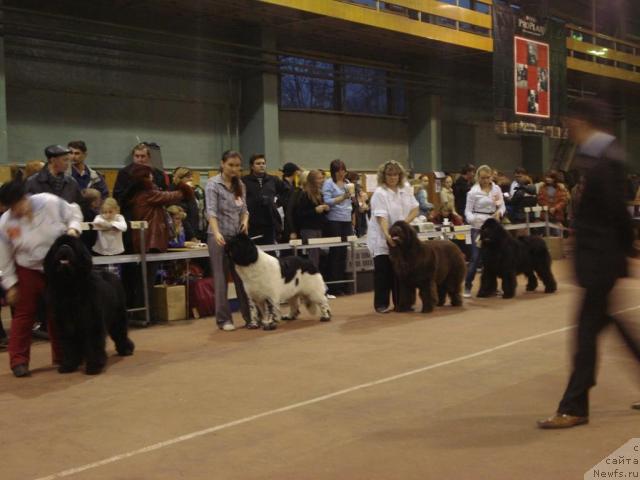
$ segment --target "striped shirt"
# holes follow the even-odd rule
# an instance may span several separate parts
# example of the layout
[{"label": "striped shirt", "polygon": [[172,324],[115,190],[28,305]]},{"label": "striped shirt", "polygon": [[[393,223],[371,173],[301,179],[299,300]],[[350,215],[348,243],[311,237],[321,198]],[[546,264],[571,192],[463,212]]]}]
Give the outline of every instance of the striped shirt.
[{"label": "striped shirt", "polygon": [[[242,216],[247,213],[246,196],[246,186],[240,181],[242,188],[242,197],[236,198],[234,192],[228,189],[224,182],[222,175],[218,174],[208,180],[205,189],[205,197],[207,218],[213,217],[217,219],[219,230],[222,235],[226,238],[232,237],[240,232]],[[208,234],[213,233],[209,225]]]}]

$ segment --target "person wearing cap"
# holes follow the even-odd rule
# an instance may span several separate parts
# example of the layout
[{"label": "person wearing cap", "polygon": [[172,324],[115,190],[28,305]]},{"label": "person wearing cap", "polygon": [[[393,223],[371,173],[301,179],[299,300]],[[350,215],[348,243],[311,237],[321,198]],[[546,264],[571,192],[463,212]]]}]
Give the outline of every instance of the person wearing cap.
[{"label": "person wearing cap", "polygon": [[90,187],[100,192],[102,200],[109,196],[108,187],[103,176],[98,172],[90,167],[86,163],[87,151],[87,147],[84,141],[79,140],[69,142],[67,146],[70,150],[72,166],[69,173],[76,180],[82,192]]},{"label": "person wearing cap", "polygon": [[[0,218],[0,269],[2,273],[1,284],[6,293],[6,300],[12,307],[11,335],[9,341],[9,353],[10,367],[16,377],[29,376],[30,349],[32,328],[36,319],[38,307],[45,294],[46,280],[43,271],[43,262],[46,254],[57,238],[64,233],[78,237],[81,229],[82,214],[78,206],[66,202],[59,197],[48,193],[42,193],[29,196],[21,180],[13,180],[0,187],[0,202],[7,210]],[[51,342],[53,362],[57,363],[62,357],[55,331],[51,324],[51,310],[47,309],[48,332]]]},{"label": "person wearing cap", "polygon": [[284,189],[283,190],[278,197],[278,207],[282,207],[284,214],[284,224],[281,239],[281,243],[288,243],[290,239],[295,238],[295,228],[293,224],[293,220],[289,206],[293,195],[297,189],[295,180],[297,175],[302,171],[295,163],[289,162],[282,167],[282,180]]},{"label": "person wearing cap", "polygon": [[78,184],[71,175],[65,173],[69,170],[70,158],[70,149],[61,145],[51,145],[45,148],[44,152],[47,159],[47,165],[36,174],[27,179],[25,187],[27,193],[32,194],[49,193],[57,196],[63,199],[69,203],[74,203],[79,204],[82,200],[81,190]]},{"label": "person wearing cap", "polygon": [[266,173],[266,158],[264,154],[253,154],[250,159],[250,173],[241,178],[246,187],[246,200],[249,213],[249,236],[254,237],[260,237],[255,239],[256,244],[263,245],[270,245],[276,243],[276,233],[282,231],[282,224],[276,203],[277,199],[285,190],[284,182],[277,177]]},{"label": "person wearing cap", "polygon": [[[575,270],[578,283],[584,290],[579,312],[572,372],[564,394],[554,415],[538,422],[538,427],[544,429],[568,428],[589,423],[589,390],[596,384],[597,341],[600,334],[608,324],[613,323],[632,354],[640,362],[640,347],[623,321],[610,314],[610,294],[614,287],[617,279],[628,275],[627,257],[633,253],[633,232],[623,188],[625,178],[624,153],[615,137],[611,135],[612,119],[610,107],[600,101],[592,99],[579,99],[569,106],[569,113],[565,121],[571,141],[577,145],[576,155],[573,160],[573,166],[578,172],[577,177],[584,178],[584,187],[575,217]],[[640,404],[633,404],[633,408],[640,408]]]}]

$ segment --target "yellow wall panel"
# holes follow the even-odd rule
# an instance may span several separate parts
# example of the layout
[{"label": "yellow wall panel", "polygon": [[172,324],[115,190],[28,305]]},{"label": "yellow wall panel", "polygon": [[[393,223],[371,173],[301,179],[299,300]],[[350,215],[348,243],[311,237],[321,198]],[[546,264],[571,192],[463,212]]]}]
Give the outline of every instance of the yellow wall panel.
[{"label": "yellow wall panel", "polygon": [[[602,58],[619,61],[634,65],[640,66],[640,56],[638,56],[616,51],[612,49],[608,49],[605,54],[600,56]],[[571,38],[567,38],[567,48],[571,50],[593,55],[592,51],[602,51],[604,47],[590,43],[576,40]]]},{"label": "yellow wall panel", "polygon": [[409,19],[395,14],[378,11],[347,3],[331,0],[259,0],[265,3],[291,8],[325,16],[331,17],[415,36],[489,52],[493,51],[493,41],[491,37],[486,37]]},{"label": "yellow wall panel", "polygon": [[492,19],[490,15],[484,14],[464,8],[440,2],[436,0],[392,0],[391,3],[412,9],[468,23],[489,29],[492,29]]},{"label": "yellow wall panel", "polygon": [[571,57],[567,57],[567,68],[570,69],[601,76],[639,83],[640,83],[640,73],[632,72],[617,68]]}]

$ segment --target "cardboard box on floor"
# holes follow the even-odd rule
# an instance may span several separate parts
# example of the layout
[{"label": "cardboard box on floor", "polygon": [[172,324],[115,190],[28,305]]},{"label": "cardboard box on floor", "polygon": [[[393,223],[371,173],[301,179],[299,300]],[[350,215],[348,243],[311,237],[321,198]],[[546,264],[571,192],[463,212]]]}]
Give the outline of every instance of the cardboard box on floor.
[{"label": "cardboard box on floor", "polygon": [[153,306],[159,321],[168,321],[183,320],[187,318],[186,311],[186,291],[184,285],[154,285]]}]

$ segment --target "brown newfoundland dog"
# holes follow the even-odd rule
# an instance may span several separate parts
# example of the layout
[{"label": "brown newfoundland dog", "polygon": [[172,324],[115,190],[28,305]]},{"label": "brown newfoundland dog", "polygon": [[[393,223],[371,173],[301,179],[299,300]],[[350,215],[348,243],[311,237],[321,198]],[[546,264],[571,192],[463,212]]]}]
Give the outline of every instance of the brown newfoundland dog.
[{"label": "brown newfoundland dog", "polygon": [[420,241],[414,228],[404,221],[397,221],[389,230],[390,235],[394,241],[395,245],[390,247],[390,257],[399,285],[399,311],[410,310],[416,299],[415,291],[417,287],[422,303],[422,313],[432,312],[436,301],[438,306],[444,305],[448,293],[452,306],[462,306],[461,290],[466,271],[465,261],[462,252],[453,242],[446,240],[433,240],[425,242]]}]

